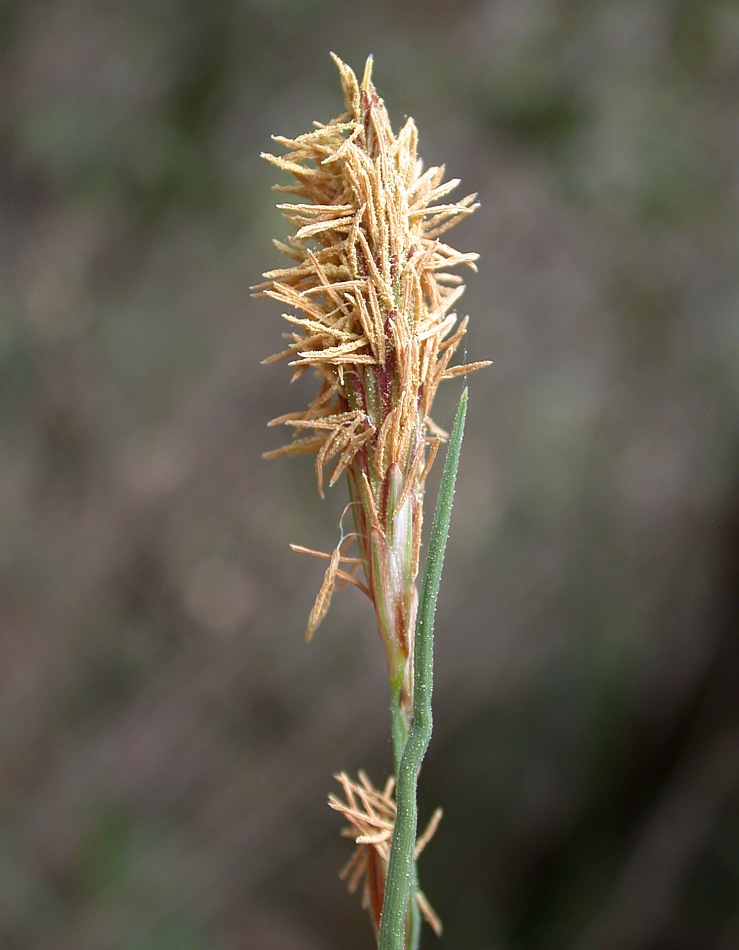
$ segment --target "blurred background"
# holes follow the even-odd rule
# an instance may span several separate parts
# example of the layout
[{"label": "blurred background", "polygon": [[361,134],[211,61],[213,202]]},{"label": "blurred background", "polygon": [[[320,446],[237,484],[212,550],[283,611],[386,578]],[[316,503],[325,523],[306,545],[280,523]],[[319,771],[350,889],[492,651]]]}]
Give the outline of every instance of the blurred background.
[{"label": "blurred background", "polygon": [[[376,83],[396,126],[411,113],[419,126],[422,155],[480,194],[482,209],[452,233],[454,246],[481,252],[480,272],[467,280],[468,358],[495,361],[472,379],[470,412],[437,625],[435,735],[421,785],[421,821],[442,804],[446,817],[420,864],[424,890],[446,924],[439,950],[728,950],[739,946],[739,321],[739,133],[739,8],[729,0],[479,0],[340,3],[335,0],[4,1],[0,9],[0,941],[1,950],[369,950],[374,945],[367,917],[336,877],[351,851],[325,801],[336,771],[363,768],[381,785],[391,764],[384,661],[369,605],[352,589],[341,594],[309,648],[302,632],[324,569],[287,546],[333,547],[345,486],[318,501],[310,459],[264,463],[260,456],[284,437],[265,422],[305,401],[311,379],[289,389],[287,367],[258,365],[281,345],[279,306],[249,297],[249,286],[280,261],[270,239],[288,234],[269,187],[277,176],[259,157],[272,133],[297,134],[343,110],[331,49],[359,71],[373,52]],[[460,386],[441,393],[434,417],[449,426]]]}]

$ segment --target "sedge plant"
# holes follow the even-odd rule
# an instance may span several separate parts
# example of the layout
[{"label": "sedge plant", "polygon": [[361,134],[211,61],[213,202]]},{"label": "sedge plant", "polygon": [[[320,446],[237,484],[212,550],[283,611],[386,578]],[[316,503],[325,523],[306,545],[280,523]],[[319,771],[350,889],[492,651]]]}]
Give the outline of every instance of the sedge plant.
[{"label": "sedge plant", "polygon": [[275,188],[292,199],[278,205],[295,231],[286,243],[274,241],[290,263],[267,273],[254,290],[286,307],[286,348],[264,361],[289,360],[293,381],[312,369],[319,385],[311,404],[271,421],[292,428],[293,439],[266,457],[313,453],[319,495],[346,475],[354,531],[344,534],[330,553],[292,544],[294,550],[326,561],[325,575],[307,622],[308,641],[327,614],[335,588],[352,584],[371,601],[388,666],[394,771],[382,788],[376,788],[362,771],[356,781],[343,772],[337,778],[343,793],[329,795],[329,804],[345,818],[356,849],[342,873],[352,891],[362,884],[363,903],[370,914],[380,950],[416,950],[420,942],[421,915],[438,934],[442,926],[419,886],[415,860],[433,835],[442,813],[438,809],[422,836],[417,834],[416,782],[432,728],[433,623],[467,404],[467,389],[463,391],[448,446],[419,599],[417,587],[422,540],[424,486],[440,446],[448,437],[430,418],[439,383],[486,366],[486,362],[451,365],[468,324],[452,310],[465,289],[455,266],[475,267],[476,254],[456,251],[441,236],[477,207],[474,194],[452,202],[447,197],[460,181],[444,179],[444,167],[424,169],[417,155],[417,130],[410,117],[396,136],[372,81],[370,56],[361,81],[337,56],[346,109],[338,117],[294,138],[273,137],[286,152],[263,157],[293,179]]}]

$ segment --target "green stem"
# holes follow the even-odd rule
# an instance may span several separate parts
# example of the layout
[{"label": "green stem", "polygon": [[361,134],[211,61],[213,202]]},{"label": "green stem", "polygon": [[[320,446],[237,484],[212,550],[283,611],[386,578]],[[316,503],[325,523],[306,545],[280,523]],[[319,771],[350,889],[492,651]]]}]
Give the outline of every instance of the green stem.
[{"label": "green stem", "polygon": [[[409,733],[409,726],[406,712],[402,704],[403,682],[392,689],[391,712],[391,727],[394,763],[394,773],[397,779],[401,761]],[[412,871],[413,877],[409,894],[409,899],[406,942],[405,946],[406,950],[418,950],[420,943],[421,922],[419,909],[414,897],[417,887],[417,873],[414,860]]]},{"label": "green stem", "polygon": [[391,708],[391,729],[394,765],[394,772],[397,777],[401,759],[406,743],[408,735],[408,727],[407,718],[402,707],[402,682],[392,689]]},{"label": "green stem", "polygon": [[415,896],[418,886],[418,879],[415,859],[413,859],[413,874],[409,896],[409,900],[406,943],[407,950],[419,950],[421,934],[422,924],[420,911]]},{"label": "green stem", "polygon": [[[410,933],[411,941],[406,945],[406,917],[411,899],[415,905],[415,889],[416,877],[414,852],[417,832],[417,782],[419,770],[431,737],[432,726],[433,648],[433,624],[447,538],[467,406],[467,391],[465,387],[461,397],[448,447],[432,529],[419,605],[415,641],[413,718],[397,771],[396,803],[397,813],[388,867],[385,894],[381,918],[378,950],[406,950],[407,946],[417,946],[419,935]],[[392,734],[395,740],[395,722]]]}]

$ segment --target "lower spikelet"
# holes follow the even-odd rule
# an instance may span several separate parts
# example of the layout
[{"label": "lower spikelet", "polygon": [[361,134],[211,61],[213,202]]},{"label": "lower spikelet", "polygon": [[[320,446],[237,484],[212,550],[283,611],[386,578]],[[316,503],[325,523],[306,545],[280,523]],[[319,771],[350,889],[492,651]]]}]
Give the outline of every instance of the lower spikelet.
[{"label": "lower spikelet", "polygon": [[[348,826],[341,831],[342,836],[353,839],[357,846],[352,856],[341,872],[341,879],[346,880],[349,891],[354,893],[360,882],[364,881],[362,905],[371,915],[376,931],[379,927],[385,888],[385,882],[396,815],[396,805],[393,797],[394,779],[389,777],[382,791],[375,788],[364,772],[359,771],[359,782],[354,782],[343,772],[335,776],[343,788],[345,801],[332,794],[328,798],[329,806],[339,812],[348,822]],[[440,920],[421,891],[417,889],[416,898],[421,913],[437,935],[441,936],[442,928]],[[442,816],[441,809],[436,809],[423,835],[417,840],[415,851],[416,858],[432,838]]]}]

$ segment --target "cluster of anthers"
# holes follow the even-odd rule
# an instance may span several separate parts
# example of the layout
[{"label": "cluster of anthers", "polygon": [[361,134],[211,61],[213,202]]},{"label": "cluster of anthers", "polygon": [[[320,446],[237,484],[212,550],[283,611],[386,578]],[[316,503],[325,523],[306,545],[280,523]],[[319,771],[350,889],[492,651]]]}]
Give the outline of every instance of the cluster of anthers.
[{"label": "cluster of anthers", "polygon": [[[417,130],[410,117],[395,137],[384,105],[371,80],[371,57],[360,85],[353,71],[334,55],[341,77],[347,112],[295,138],[273,137],[288,153],[263,157],[295,178],[293,184],[276,186],[277,190],[298,196],[299,201],[278,205],[296,232],[286,242],[274,242],[293,262],[290,266],[270,271],[254,290],[287,306],[288,346],[264,362],[289,358],[295,380],[312,367],[319,377],[320,389],[308,407],[272,419],[271,425],[286,424],[294,429],[294,440],[266,457],[314,452],[319,493],[323,494],[326,467],[330,465],[329,486],[348,471],[355,523],[360,557],[345,556],[343,540],[331,554],[295,547],[301,551],[330,561],[307,626],[309,638],[327,612],[336,581],[354,584],[374,601],[392,675],[409,658],[414,615],[413,586],[418,571],[423,486],[444,432],[435,426],[429,415],[439,382],[488,365],[481,362],[451,367],[450,362],[466,331],[466,318],[459,323],[453,309],[464,289],[461,278],[448,271],[459,263],[473,267],[478,254],[460,253],[439,239],[447,230],[477,207],[474,194],[448,204],[444,199],[459,183],[456,179],[444,182],[444,167],[423,169],[417,154]],[[398,563],[403,552],[394,593],[386,582]]]},{"label": "cluster of anthers", "polygon": [[[396,815],[396,805],[393,799],[394,779],[389,777],[383,790],[376,789],[363,771],[359,771],[359,782],[355,782],[342,772],[336,776],[344,791],[345,801],[332,794],[328,804],[348,821],[347,827],[342,830],[342,835],[355,841],[357,846],[352,856],[341,872],[341,880],[347,879],[349,891],[353,893],[362,879],[364,880],[362,906],[369,911],[376,933],[379,929],[391,843]],[[424,918],[439,937],[442,931],[441,922],[421,890],[417,889],[415,893],[417,904]],[[414,853],[417,858],[434,834],[442,816],[442,810],[437,808],[423,834],[417,840]]]}]

